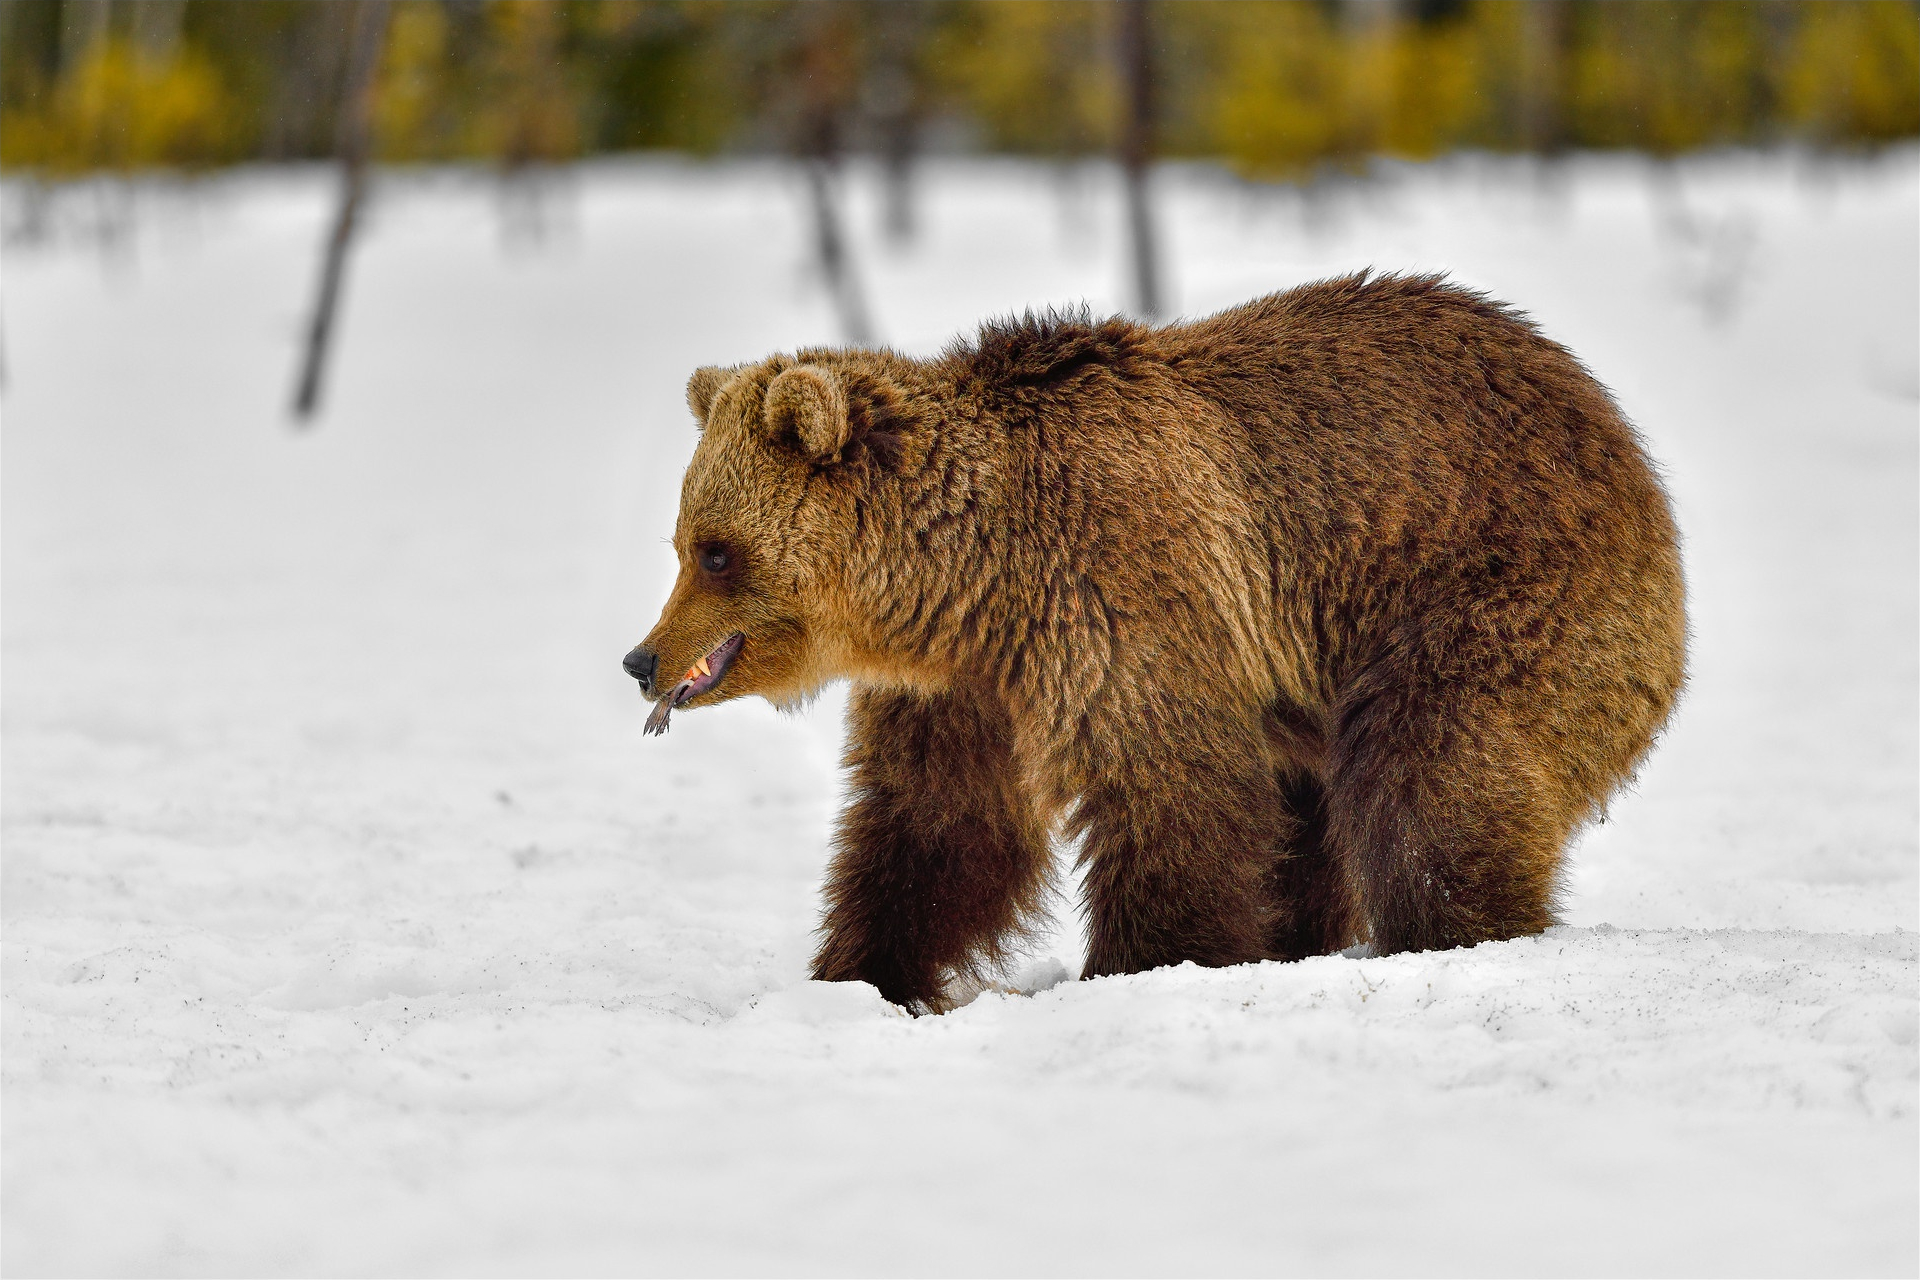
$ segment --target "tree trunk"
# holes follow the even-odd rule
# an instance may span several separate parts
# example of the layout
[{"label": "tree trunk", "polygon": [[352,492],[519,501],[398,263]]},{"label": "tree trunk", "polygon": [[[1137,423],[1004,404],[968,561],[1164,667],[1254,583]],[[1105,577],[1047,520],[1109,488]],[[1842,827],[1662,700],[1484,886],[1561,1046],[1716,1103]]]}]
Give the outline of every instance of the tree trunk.
[{"label": "tree trunk", "polygon": [[387,28],[389,0],[357,0],[351,49],[336,132],[336,148],[342,175],[339,207],[325,250],[319,292],[308,330],[303,367],[294,404],[295,419],[303,424],[317,412],[323,376],[342,290],[345,263],[365,191],[367,166],[370,154],[372,91]]},{"label": "tree trunk", "polygon": [[831,162],[827,158],[813,157],[804,162],[808,180],[815,225],[817,259],[840,320],[847,341],[854,346],[864,346],[872,341],[872,327],[847,248],[833,188]]},{"label": "tree trunk", "polygon": [[853,30],[849,25],[851,9],[838,5],[819,3],[800,6],[796,71],[800,98],[792,143],[805,172],[814,224],[816,260],[847,342],[860,347],[872,343],[874,335],[836,196],[836,186],[847,118],[853,106],[858,83]]},{"label": "tree trunk", "polygon": [[1130,236],[1136,312],[1143,320],[1154,321],[1161,315],[1162,302],[1148,181],[1152,152],[1153,101],[1149,31],[1148,0],[1120,0],[1117,49],[1123,85],[1120,153]]}]

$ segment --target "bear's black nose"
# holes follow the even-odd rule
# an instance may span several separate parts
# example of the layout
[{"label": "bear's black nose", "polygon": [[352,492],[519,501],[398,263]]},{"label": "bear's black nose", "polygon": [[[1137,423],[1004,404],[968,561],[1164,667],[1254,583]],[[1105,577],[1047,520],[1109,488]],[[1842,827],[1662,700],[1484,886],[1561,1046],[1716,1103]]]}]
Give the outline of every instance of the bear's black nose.
[{"label": "bear's black nose", "polygon": [[657,668],[658,654],[642,645],[636,647],[627,654],[623,661],[624,670],[638,682],[643,692],[651,694]]}]

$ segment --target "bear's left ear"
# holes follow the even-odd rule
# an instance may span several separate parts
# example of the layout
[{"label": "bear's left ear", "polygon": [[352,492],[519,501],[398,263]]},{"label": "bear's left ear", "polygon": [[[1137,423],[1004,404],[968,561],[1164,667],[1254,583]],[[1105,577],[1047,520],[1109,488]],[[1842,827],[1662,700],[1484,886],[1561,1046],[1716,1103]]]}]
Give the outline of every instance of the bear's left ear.
[{"label": "bear's left ear", "polygon": [[737,371],[737,366],[730,368],[708,366],[697,369],[691,376],[687,385],[686,394],[688,405],[700,429],[704,430],[715,399],[721,389]]},{"label": "bear's left ear", "polygon": [[850,423],[847,399],[838,377],[831,370],[817,365],[797,365],[777,375],[767,387],[763,418],[773,439],[794,439],[807,457],[816,464],[838,463],[849,438]]}]

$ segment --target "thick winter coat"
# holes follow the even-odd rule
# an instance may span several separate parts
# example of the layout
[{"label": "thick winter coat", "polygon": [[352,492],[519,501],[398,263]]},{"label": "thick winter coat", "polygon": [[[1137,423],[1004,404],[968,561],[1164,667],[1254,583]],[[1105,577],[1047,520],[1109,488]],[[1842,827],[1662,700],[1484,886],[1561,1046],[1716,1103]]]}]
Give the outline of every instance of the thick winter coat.
[{"label": "thick winter coat", "polygon": [[1682,685],[1686,638],[1680,557],[1667,499],[1634,431],[1581,363],[1515,312],[1439,280],[1360,275],[1269,296],[1201,321],[1164,327],[1052,317],[996,324],[932,361],[862,350],[817,350],[693,376],[688,398],[704,432],[686,476],[674,542],[682,569],[662,619],[627,663],[666,714],[750,694],[793,703],[838,677],[855,683],[849,730],[850,799],[837,833],[816,976],[871,982],[896,1002],[939,1009],[951,982],[993,967],[1048,893],[1052,832],[1080,841],[1092,977],[1191,960],[1207,966],[1306,956],[1364,941],[1380,952],[1457,946],[1533,933],[1552,923],[1564,845],[1629,776],[1666,720]]}]

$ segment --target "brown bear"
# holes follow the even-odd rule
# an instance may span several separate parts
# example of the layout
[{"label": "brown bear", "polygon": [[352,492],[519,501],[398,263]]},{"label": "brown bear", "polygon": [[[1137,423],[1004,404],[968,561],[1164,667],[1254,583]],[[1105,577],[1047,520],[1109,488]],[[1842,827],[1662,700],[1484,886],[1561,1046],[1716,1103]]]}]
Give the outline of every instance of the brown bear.
[{"label": "brown bear", "polygon": [[851,798],[837,826],[815,977],[872,982],[892,1002],[937,1011],[955,979],[991,974],[1049,895],[1052,833],[1080,841],[1090,978],[1188,961],[1210,966],[1329,953],[1363,941],[1378,953],[1459,946],[1535,933],[1552,923],[1563,848],[1645,755],[1682,689],[1686,636],[1681,560],[1667,498],[1631,425],[1579,361],[1513,310],[1441,280],[1360,274],[1259,299],[1206,319],[1162,327],[1052,315],[994,324],[930,361],[880,351],[820,349],[692,375],[687,397],[703,433],[685,478],[674,544],[681,570],[657,627],[627,658],[663,730],[670,712],[752,694],[793,705],[840,677],[854,682],[846,754]]}]

